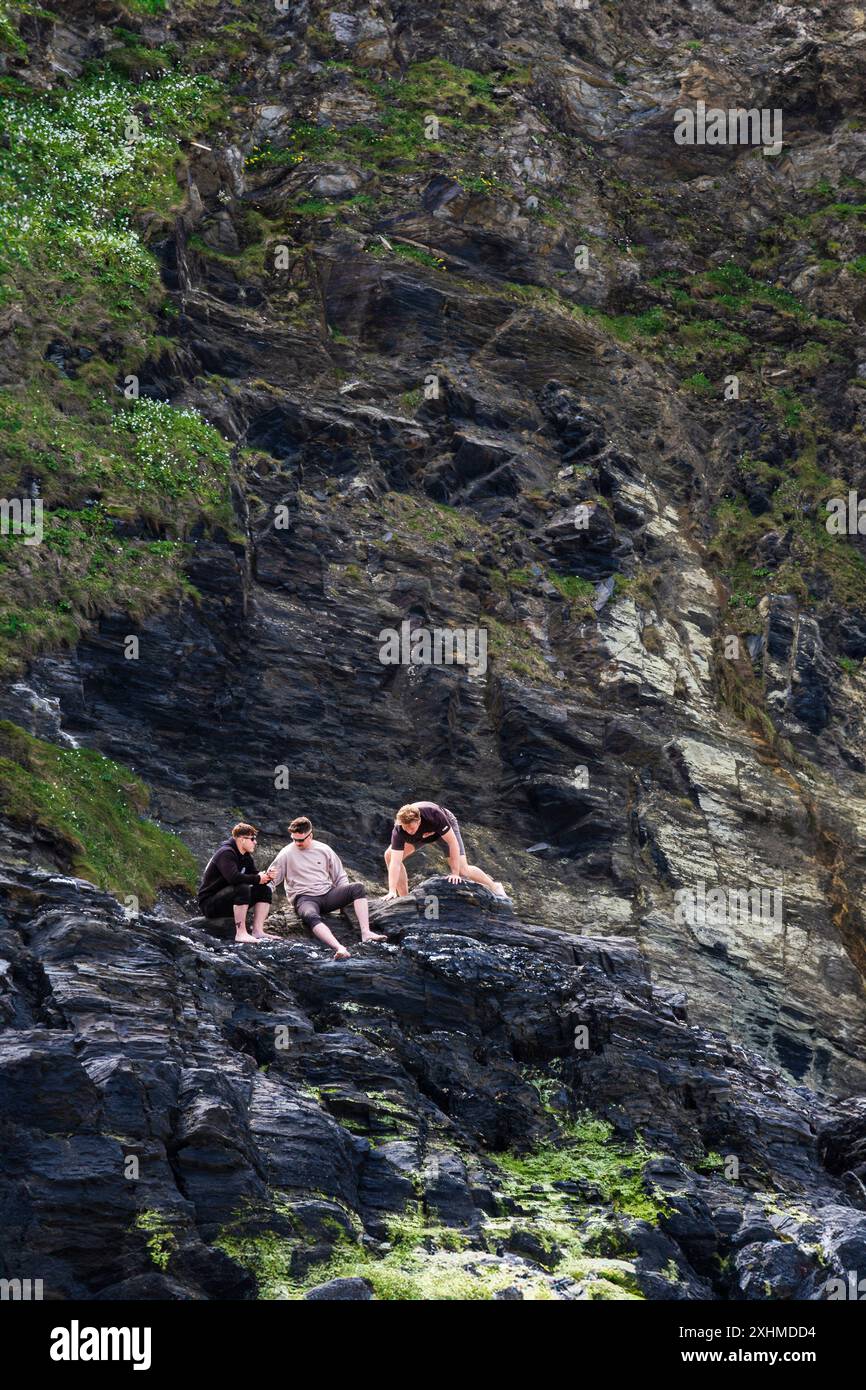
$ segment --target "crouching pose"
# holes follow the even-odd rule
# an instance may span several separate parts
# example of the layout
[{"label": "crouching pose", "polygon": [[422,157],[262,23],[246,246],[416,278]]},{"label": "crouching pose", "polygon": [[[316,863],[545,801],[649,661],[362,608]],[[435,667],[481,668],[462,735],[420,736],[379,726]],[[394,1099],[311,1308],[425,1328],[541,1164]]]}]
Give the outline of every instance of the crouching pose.
[{"label": "crouching pose", "polygon": [[322,913],[334,912],[353,903],[363,941],[382,941],[385,937],[370,930],[368,904],[364,887],[359,883],[351,883],[339,858],[331,847],[314,839],[311,821],[305,817],[298,817],[288,826],[293,841],[279,852],[268,869],[268,875],[275,884],[284,884],[286,894],[300,920],[321,941],[334,950],[334,959],[345,959],[350,955],[322,920]]},{"label": "crouching pose", "polygon": [[451,811],[432,802],[422,801],[405,805],[397,812],[390,844],[384,856],[388,871],[388,898],[409,895],[408,878],[404,861],[418,846],[429,842],[438,841],[449,857],[449,882],[456,883],[462,878],[481,883],[498,896],[507,896],[502,883],[495,881],[482,870],[468,862],[458,822]]},{"label": "crouching pose", "polygon": [[[206,866],[198,891],[198,901],[201,912],[207,919],[234,915],[236,941],[249,942],[275,936],[263,930],[270,907],[273,892],[268,885],[268,873],[257,870],[253,856],[257,841],[257,830],[247,822],[234,825],[230,838],[221,844]],[[246,927],[247,913],[251,904],[253,908],[252,935]]]}]

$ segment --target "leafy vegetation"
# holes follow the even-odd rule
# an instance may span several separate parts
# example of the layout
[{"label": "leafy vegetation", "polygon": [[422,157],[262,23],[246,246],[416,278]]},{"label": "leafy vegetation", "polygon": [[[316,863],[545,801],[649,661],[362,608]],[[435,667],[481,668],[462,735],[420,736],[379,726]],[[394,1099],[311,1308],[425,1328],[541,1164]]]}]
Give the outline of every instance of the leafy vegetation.
[{"label": "leafy vegetation", "polygon": [[100,71],[40,98],[0,98],[0,113],[7,139],[0,149],[0,239],[4,249],[0,277],[34,300],[42,318],[49,306],[44,295],[60,300],[65,289],[92,279],[118,301],[124,294],[140,303],[157,281],[155,263],[131,225],[139,211],[166,209],[179,197],[174,174],[178,136],[204,127],[216,112],[216,84],[207,77],[171,73],[135,84]]},{"label": "leafy vegetation", "polygon": [[145,1234],[148,1251],[153,1264],[162,1271],[166,1269],[177,1244],[176,1238],[171,1229],[167,1217],[158,1210],[152,1209],[138,1213],[134,1224],[137,1229]]},{"label": "leafy vegetation", "polygon": [[[42,543],[30,545],[22,535],[0,536],[0,671],[14,671],[36,652],[60,643],[71,643],[95,616],[119,610],[142,617],[172,594],[195,595],[183,572],[188,550],[182,539],[195,522],[231,525],[229,496],[230,452],[225,440],[195,412],[174,410],[168,404],[141,399],[116,412],[104,398],[83,402],[72,386],[52,394],[39,386],[0,392],[0,423],[8,443],[1,478],[6,497],[20,489],[23,475],[37,481],[44,507]],[[129,525],[138,519],[152,534],[128,535]]]},{"label": "leafy vegetation", "polygon": [[22,307],[11,323],[21,369],[21,384],[0,391],[0,423],[5,441],[0,480],[6,498],[28,492],[44,505],[44,540],[35,546],[12,534],[0,537],[0,671],[15,670],[38,650],[75,639],[92,618],[112,610],[144,615],[171,594],[193,593],[184,575],[184,538],[194,524],[231,525],[229,447],[196,412],[173,410],[165,401],[133,400],[120,409],[109,403],[119,374],[132,371],[148,352],[162,349],[153,330],[163,302],[157,263],[134,228],[139,212],[167,210],[180,196],[174,173],[179,136],[206,126],[220,107],[214,81],[172,72],[133,83],[102,68],[41,97],[30,91],[0,100],[6,140],[0,151],[0,301],[15,299]]}]

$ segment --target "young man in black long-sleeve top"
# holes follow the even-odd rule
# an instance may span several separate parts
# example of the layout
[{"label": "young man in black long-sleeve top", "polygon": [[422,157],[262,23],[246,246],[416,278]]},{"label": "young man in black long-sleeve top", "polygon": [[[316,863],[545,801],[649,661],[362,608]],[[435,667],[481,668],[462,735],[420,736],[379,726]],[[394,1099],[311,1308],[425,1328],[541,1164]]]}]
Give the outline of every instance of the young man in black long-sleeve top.
[{"label": "young man in black long-sleeve top", "polygon": [[[256,867],[253,855],[258,836],[255,827],[246,823],[239,823],[233,827],[231,837],[219,847],[206,866],[198,891],[198,902],[203,915],[209,918],[234,915],[237,942],[250,942],[268,937],[277,938],[263,930],[272,899],[270,871],[260,872]],[[253,925],[251,935],[246,926],[247,909],[253,904]]]}]

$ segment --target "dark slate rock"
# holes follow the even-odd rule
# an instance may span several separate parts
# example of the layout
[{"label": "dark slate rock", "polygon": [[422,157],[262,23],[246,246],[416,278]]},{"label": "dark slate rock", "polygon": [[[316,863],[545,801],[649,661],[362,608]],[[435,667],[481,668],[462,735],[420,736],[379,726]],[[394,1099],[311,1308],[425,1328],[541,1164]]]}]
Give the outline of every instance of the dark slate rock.
[{"label": "dark slate rock", "polygon": [[[574,1298],[574,1283],[557,1274],[562,1244],[543,1224],[549,1196],[543,1181],[506,1191],[496,1155],[564,1141],[563,1118],[580,1109],[610,1118],[622,1145],[642,1140],[658,1157],[634,1160],[633,1174],[664,1209],[657,1225],[616,1214],[604,1181],[559,1180],[554,1191],[575,1232],[602,1218],[597,1254],[635,1253],[636,1280],[649,1299],[821,1296],[820,1282],[866,1263],[866,1213],[847,1204],[846,1164],[862,1162],[862,1105],[830,1102],[788,1085],[758,1058],[690,1022],[655,988],[634,941],[534,927],[485,890],[430,877],[405,901],[374,904],[378,920],[401,924],[402,946],[361,950],[339,965],[310,942],[295,939],[256,949],[233,948],[153,913],[130,921],[110,897],[74,879],[23,868],[4,871],[0,923],[7,1025],[0,1039],[0,1174],[4,1276],[44,1278],[51,1297],[252,1299],[268,1279],[314,1277],[353,1238],[375,1258],[400,1249],[393,1222],[408,1223],[422,1252],[450,1231],[469,1261],[483,1248],[484,1217],[506,1220],[495,1261],[521,1272],[507,1284],[525,1292],[523,1278],[546,1281],[554,1298]],[[738,1153],[742,1184],[694,1171],[693,1155],[711,1149]],[[555,1109],[527,1081],[526,1064],[554,1085]],[[771,1184],[777,1207],[765,1208],[753,1193]],[[576,1023],[588,1026],[589,1047],[573,1048]],[[431,896],[438,902],[438,918],[424,915]],[[262,1240],[269,1258],[249,1258]]]},{"label": "dark slate rock", "polygon": [[341,1301],[367,1301],[372,1299],[373,1295],[371,1287],[367,1281],[361,1278],[338,1278],[313,1288],[306,1293],[305,1298],[310,1301],[336,1300]]}]

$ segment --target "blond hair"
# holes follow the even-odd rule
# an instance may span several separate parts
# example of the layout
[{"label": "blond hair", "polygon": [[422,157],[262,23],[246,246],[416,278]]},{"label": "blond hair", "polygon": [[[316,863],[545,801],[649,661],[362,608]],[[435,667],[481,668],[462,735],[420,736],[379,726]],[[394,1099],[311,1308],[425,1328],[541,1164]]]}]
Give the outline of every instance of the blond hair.
[{"label": "blond hair", "polygon": [[418,805],[414,804],[406,804],[398,810],[395,818],[396,822],[402,825],[413,822],[419,819],[421,814]]}]

